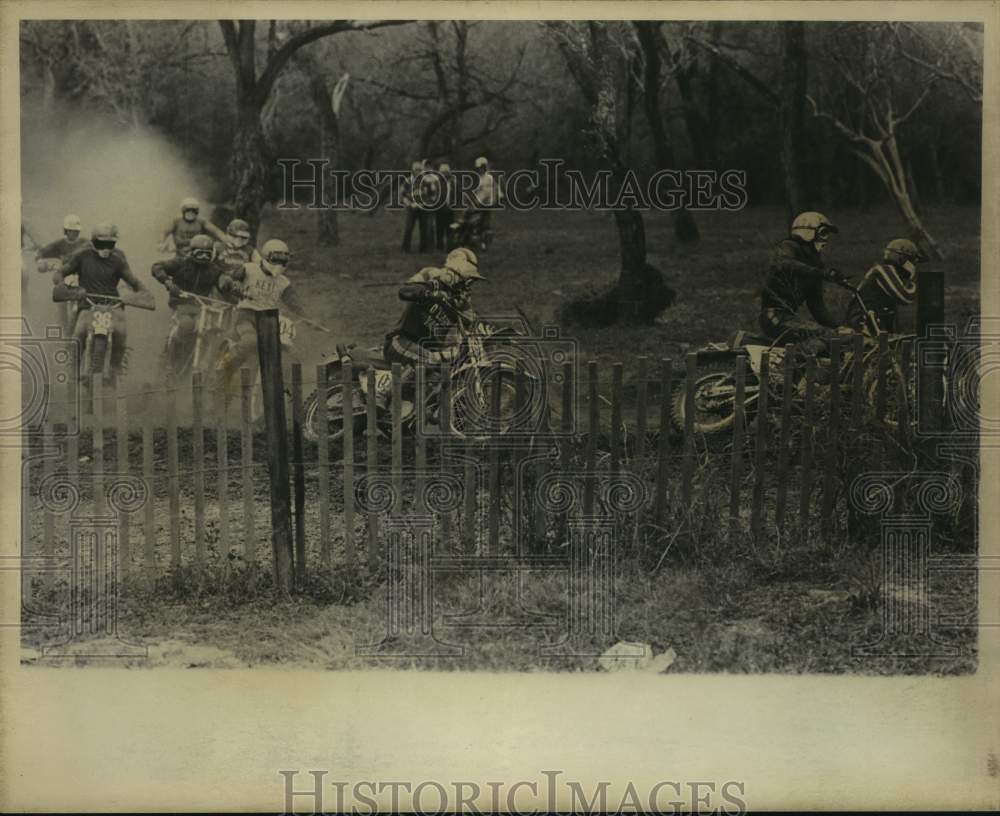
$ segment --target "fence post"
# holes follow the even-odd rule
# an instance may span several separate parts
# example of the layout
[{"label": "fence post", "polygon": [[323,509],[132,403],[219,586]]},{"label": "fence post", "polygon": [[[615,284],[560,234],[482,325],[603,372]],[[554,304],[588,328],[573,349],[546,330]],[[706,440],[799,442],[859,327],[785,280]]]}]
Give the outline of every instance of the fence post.
[{"label": "fence post", "polygon": [[156,493],[154,481],[154,440],[152,424],[148,416],[142,424],[143,456],[143,477],[147,486],[148,496],[144,508],[144,571],[146,581],[151,587],[155,580],[156,566],[156,530],[154,513]]},{"label": "fence post", "polygon": [[265,423],[267,438],[268,472],[270,488],[273,564],[275,585],[278,592],[284,595],[290,594],[293,582],[292,561],[291,499],[289,485],[287,431],[284,401],[283,375],[281,365],[278,311],[274,310],[254,311]]},{"label": "fence post", "polygon": [[[499,551],[499,525],[501,502],[501,483],[499,438],[501,434],[501,402],[503,370],[498,360],[493,366],[490,391],[488,397],[490,402],[489,415],[491,420],[488,424],[488,432],[495,437],[490,445],[489,458],[490,488],[489,523],[489,553],[495,557]],[[493,420],[496,424],[494,429]]]},{"label": "fence post", "polygon": [[[366,478],[373,479],[378,467],[377,436],[376,369],[370,365],[367,369],[367,402],[366,447],[367,467]],[[378,540],[378,514],[372,511],[367,514],[368,540],[368,563],[370,572],[374,575],[378,572],[381,553]]]},{"label": "fence post", "polygon": [[167,453],[168,485],[168,503],[170,526],[171,567],[177,569],[181,564],[180,516],[177,427],[176,410],[177,393],[175,375],[171,372],[167,377]]},{"label": "fence post", "polygon": [[[356,548],[354,522],[355,443],[354,416],[353,407],[354,385],[353,362],[349,359],[344,362],[341,372],[343,438],[343,482],[342,487],[344,507],[344,560],[349,569],[356,566]],[[320,401],[323,409],[317,413],[317,422],[322,423],[318,426],[325,431],[328,420],[325,393],[329,387],[325,365],[317,368],[317,377],[323,397]],[[327,434],[321,431],[320,458],[324,481],[329,478],[329,458]],[[327,503],[325,526],[329,538],[329,508]],[[332,567],[332,546],[327,555],[328,560],[327,567]]]},{"label": "fence post", "polygon": [[889,361],[888,333],[881,331],[878,336],[877,369],[876,398],[876,420],[881,423],[885,419],[887,407],[887,376]]},{"label": "fence post", "polygon": [[[920,264],[918,268],[916,333],[918,338],[928,338],[931,326],[944,324],[944,276],[941,270],[932,268],[927,264]],[[922,427],[931,432],[943,429],[943,407],[944,397],[943,382],[939,371],[930,366],[918,366],[918,377],[917,390],[920,402],[919,415]]]},{"label": "fence post", "polygon": [[295,581],[300,588],[304,585],[306,575],[305,518],[305,484],[303,428],[302,381],[302,367],[298,361],[291,365],[292,387],[292,447],[294,491],[294,536],[295,556],[294,563]]},{"label": "fence post", "polygon": [[202,569],[205,563],[204,496],[204,474],[203,470],[205,465],[203,423],[203,384],[201,371],[194,371],[192,375],[192,444],[194,504],[195,544],[195,564]]},{"label": "fence post", "polygon": [[734,422],[731,461],[729,521],[730,525],[729,535],[732,539],[736,534],[738,529],[742,476],[742,465],[744,441],[745,411],[745,384],[746,358],[740,355],[737,359],[735,387]]},{"label": "fence post", "polygon": [[91,387],[93,420],[92,433],[92,468],[93,512],[95,516],[104,514],[101,505],[104,495],[104,410],[103,375],[99,372],[95,372],[92,377]]},{"label": "fence post", "polygon": [[217,552],[221,558],[227,557],[229,548],[229,522],[228,499],[229,476],[228,455],[228,390],[221,384],[216,390],[217,408],[217,474],[218,526],[219,532]]},{"label": "fence post", "polygon": [[593,475],[596,470],[596,449],[600,426],[598,381],[597,362],[591,359],[588,363],[588,391],[589,425],[586,452],[585,470],[587,474],[584,487],[584,515],[590,517],[593,513],[595,480]]},{"label": "fence post", "polygon": [[784,521],[787,496],[787,483],[791,434],[791,413],[794,400],[794,375],[796,348],[789,344],[785,349],[782,365],[782,390],[781,423],[777,472],[778,476],[775,511],[775,527],[781,532],[784,528]]},{"label": "fence post", "polygon": [[244,367],[240,370],[241,384],[241,452],[243,523],[244,541],[244,557],[247,562],[256,561],[256,533],[254,519],[255,504],[254,499],[253,464],[252,399],[252,376],[250,368]]},{"label": "fence post", "polygon": [[661,361],[661,399],[659,423],[659,432],[657,448],[657,472],[654,511],[655,524],[658,528],[662,528],[664,521],[666,506],[669,450],[669,438],[670,434],[673,391],[673,359],[664,357]]},{"label": "fence post", "polygon": [[[682,504],[684,513],[689,516],[692,510],[693,498],[693,481],[695,466],[695,448],[694,431],[695,397],[697,370],[697,353],[688,353],[686,357],[685,378],[685,419],[682,472]],[[685,522],[689,522],[689,518]]]},{"label": "fence post", "polygon": [[824,528],[828,535],[832,534],[834,503],[839,454],[840,396],[841,339],[834,338],[831,343],[829,388],[830,386],[830,416],[825,435],[826,454],[823,491],[822,517],[824,521]]},{"label": "fence post", "polygon": [[426,465],[426,427],[427,423],[425,399],[424,377],[425,371],[415,371],[414,396],[415,428],[414,441],[414,452],[415,476],[414,480],[415,512],[419,514],[427,514],[427,508],[424,496]]},{"label": "fence post", "polygon": [[759,378],[760,382],[756,411],[755,456],[755,478],[752,497],[751,518],[751,538],[755,544],[760,541],[763,516],[763,500],[765,484],[768,425],[769,382],[770,378],[769,366],[770,352],[764,351],[761,357]]},{"label": "fence post", "polygon": [[402,465],[403,455],[402,448],[403,442],[402,435],[402,366],[394,361],[391,365],[391,402],[390,406],[392,427],[391,452],[391,480],[392,488],[396,496],[397,508],[402,512],[403,504]]},{"label": "fence post", "polygon": [[[452,392],[451,369],[450,364],[445,364],[442,368],[440,374],[442,378],[439,390],[439,404],[438,409],[440,436],[438,446],[439,464],[440,470],[446,470],[447,447],[449,442],[453,439]],[[440,513],[441,531],[441,542],[446,547],[450,546],[452,534],[451,514],[444,510]],[[466,426],[464,430],[467,435],[471,430]]]},{"label": "fence post", "polygon": [[[328,575],[332,567],[332,549],[330,539],[329,508],[329,427],[327,406],[328,390],[326,365],[320,364],[315,368],[317,397],[314,424],[317,436],[317,481],[319,512],[320,544],[321,563],[324,575]],[[343,407],[345,415],[353,409],[350,403]],[[350,398],[352,392],[348,391],[344,394]],[[347,534],[345,522],[345,540]]]},{"label": "fence post", "polygon": [[808,528],[808,519],[812,485],[812,475],[814,439],[814,404],[816,369],[816,356],[810,356],[807,361],[805,376],[806,387],[804,413],[802,445],[800,459],[800,488],[799,529],[800,535],[805,534]]},{"label": "fence post", "polygon": [[[117,431],[116,437],[117,459],[116,469],[122,477],[128,474],[130,469],[129,458],[129,425],[127,411],[127,397],[123,389],[118,389],[116,384],[117,396],[115,404]],[[129,512],[121,508],[118,512],[118,550],[120,569],[118,574],[122,580],[127,580],[131,573],[131,544],[129,538]],[[151,495],[147,501],[152,500]]]}]

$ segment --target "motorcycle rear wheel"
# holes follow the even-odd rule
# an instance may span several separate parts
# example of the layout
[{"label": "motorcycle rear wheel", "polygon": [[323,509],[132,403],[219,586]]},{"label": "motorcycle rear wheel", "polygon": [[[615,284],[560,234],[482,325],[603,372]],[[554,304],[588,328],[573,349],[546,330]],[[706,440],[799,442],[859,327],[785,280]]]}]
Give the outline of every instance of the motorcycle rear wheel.
[{"label": "motorcycle rear wheel", "polygon": [[[708,435],[721,433],[731,428],[735,418],[735,376],[732,371],[715,371],[704,374],[696,379],[694,390],[694,413],[693,428],[696,433]],[[683,433],[686,425],[686,386],[682,383],[674,390],[671,416],[676,430]]]},{"label": "motorcycle rear wheel", "polygon": [[[326,389],[327,424],[327,438],[330,443],[340,441],[344,435],[344,420],[343,416],[344,398],[343,383],[337,382],[328,385]],[[318,425],[318,408],[320,397],[318,389],[311,392],[306,398],[303,404],[303,432],[306,438],[314,442],[319,441],[321,430]],[[354,419],[353,429],[356,434],[365,428],[366,408],[364,395],[357,383],[352,383],[352,415]]]}]

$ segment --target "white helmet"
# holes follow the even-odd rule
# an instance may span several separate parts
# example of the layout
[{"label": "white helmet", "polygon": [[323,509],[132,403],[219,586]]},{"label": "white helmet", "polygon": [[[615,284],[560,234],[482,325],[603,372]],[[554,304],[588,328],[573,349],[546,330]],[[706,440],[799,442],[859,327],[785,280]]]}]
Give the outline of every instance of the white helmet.
[{"label": "white helmet", "polygon": [[488,166],[488,161],[485,156],[481,156],[476,158],[474,164],[475,168],[484,167]]},{"label": "white helmet", "polygon": [[286,243],[278,239],[269,239],[263,246],[261,250],[261,255],[264,260],[269,263],[274,263],[282,266],[287,265],[290,256],[290,252]]},{"label": "white helmet", "polygon": [[478,260],[474,252],[467,248],[461,247],[450,252],[446,258],[445,267],[453,272],[462,280],[486,280],[478,271]]},{"label": "white helmet", "polygon": [[791,234],[795,235],[810,243],[818,239],[824,240],[831,234],[839,232],[838,228],[823,214],[815,211],[807,211],[796,216],[791,225]]},{"label": "white helmet", "polygon": [[63,226],[64,231],[82,231],[82,224],[80,218],[74,214],[71,214],[64,217]]},{"label": "white helmet", "polygon": [[200,211],[200,203],[196,198],[190,197],[186,197],[181,202],[180,207],[181,211],[191,210]]}]

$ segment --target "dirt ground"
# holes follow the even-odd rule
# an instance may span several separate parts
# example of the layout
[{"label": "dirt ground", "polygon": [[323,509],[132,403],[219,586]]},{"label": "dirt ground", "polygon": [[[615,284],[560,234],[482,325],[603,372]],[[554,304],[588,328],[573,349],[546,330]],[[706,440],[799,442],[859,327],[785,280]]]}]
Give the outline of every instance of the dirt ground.
[{"label": "dirt ground", "polygon": [[[213,473],[206,472],[206,572],[192,570],[194,528],[190,474],[183,474],[181,508],[182,568],[171,574],[165,476],[155,479],[156,584],[142,582],[142,517],[133,519],[133,542],[120,608],[119,635],[149,645],[146,659],[113,659],[127,667],[184,666],[305,665],[335,669],[376,665],[477,670],[592,670],[608,639],[598,639],[571,657],[542,657],[539,650],[566,636],[568,587],[565,573],[537,570],[476,574],[435,573],[434,635],[461,655],[416,657],[358,657],[355,645],[379,643],[386,634],[386,585],[382,577],[342,566],[342,502],[338,491],[331,498],[332,543],[337,569],[326,578],[313,577],[291,601],[279,601],[269,592],[268,485],[263,462],[256,462],[252,533],[262,562],[248,565],[239,555],[244,533],[239,489],[239,447],[231,440],[230,547],[219,544],[219,514]],[[704,537],[693,546],[664,552],[662,536],[650,563],[623,562],[618,578],[616,639],[646,643],[657,653],[676,651],[672,672],[758,672],[965,673],[975,670],[975,629],[961,626],[935,627],[935,636],[958,649],[915,657],[852,657],[851,646],[875,640],[882,622],[877,604],[871,602],[871,557],[843,537],[798,536],[756,549],[713,530],[724,511],[708,504],[702,507]],[[595,359],[610,376],[610,362],[624,362],[628,384],[638,355],[660,359],[755,326],[757,292],[770,244],[782,237],[784,214],[780,210],[755,209],[740,213],[699,214],[702,243],[690,248],[675,245],[666,214],[652,214],[647,223],[650,261],[662,269],[679,298],[654,327],[571,330],[584,359]],[[272,212],[260,237],[282,236],[294,251],[292,276],[314,318],[333,328],[335,336],[304,337],[302,362],[312,366],[335,341],[375,345],[398,318],[400,306],[393,287],[422,266],[440,263],[440,254],[405,255],[398,251],[402,218],[391,213],[342,215],[340,247],[316,246],[313,213]],[[520,306],[538,329],[553,322],[557,305],[579,288],[607,283],[615,277],[618,258],[612,218],[592,213],[509,213],[495,219],[496,241],[480,264],[489,281],[475,293],[483,316],[509,316]],[[953,209],[927,212],[928,229],[946,240],[947,318],[961,325],[979,310],[978,212]],[[900,230],[891,211],[831,214],[841,228],[830,263],[857,276],[880,257],[880,247]],[[49,662],[38,650],[65,637],[66,578],[57,576],[51,588],[38,579],[33,603],[24,618],[25,662]],[[945,614],[966,622],[975,608],[975,572],[933,575],[927,610],[933,621]],[[306,539],[309,565],[319,565],[317,473],[306,448]],[[949,554],[971,555],[975,543],[948,540]],[[132,467],[141,462],[137,421],[130,442]],[[31,541],[39,541],[43,522],[41,514],[31,514]],[[132,385],[150,380],[147,370],[129,372]],[[63,523],[57,530],[58,552],[67,553]],[[551,553],[564,556],[566,542],[552,538]],[[181,434],[181,462],[188,461],[190,442]],[[68,657],[64,662],[94,662],[98,658]],[[205,457],[214,464],[214,445],[208,444]],[[357,535],[364,536],[364,518],[357,518]],[[158,433],[159,464],[165,453]]]}]

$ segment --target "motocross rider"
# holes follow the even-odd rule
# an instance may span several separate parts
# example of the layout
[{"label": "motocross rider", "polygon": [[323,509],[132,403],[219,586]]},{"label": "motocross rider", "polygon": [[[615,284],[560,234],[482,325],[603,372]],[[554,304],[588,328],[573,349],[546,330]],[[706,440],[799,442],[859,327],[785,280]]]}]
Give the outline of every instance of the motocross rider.
[{"label": "motocross rider", "polygon": [[[838,327],[838,321],[831,315],[824,301],[822,285],[824,281],[844,281],[840,273],[824,264],[822,254],[832,234],[840,231],[824,214],[816,212],[804,212],[796,216],[791,226],[791,235],[776,246],[771,259],[768,275],[761,295],[760,327],[768,338],[796,344],[803,353],[812,354],[825,349],[830,332]],[[813,319],[799,317],[797,312],[804,302]]]},{"label": "motocross rider", "polygon": [[231,220],[226,229],[227,239],[223,241],[217,241],[214,246],[216,259],[222,264],[227,271],[234,271],[243,267],[247,263],[260,264],[261,256],[250,242],[252,236],[249,225],[245,220],[239,218]]},{"label": "motocross rider", "polygon": [[[859,289],[860,297],[880,330],[892,333],[896,331],[897,310],[902,305],[909,305],[914,301],[917,287],[917,272],[916,263],[928,260],[915,243],[907,239],[894,239],[889,242],[884,249],[882,262],[874,265],[868,270]],[[857,299],[852,299],[847,312],[847,325],[859,331],[867,330],[865,316]]]},{"label": "motocross rider", "polygon": [[172,238],[176,255],[180,256],[186,254],[190,243],[194,236],[201,234],[208,234],[220,241],[227,241],[226,234],[209,221],[199,216],[200,204],[196,198],[188,197],[183,199],[180,205],[181,217],[174,219],[162,235],[158,247],[159,251],[166,252],[169,247],[168,240]]},{"label": "motocross rider", "polygon": [[74,334],[81,356],[88,332],[92,325],[91,300],[98,304],[104,303],[111,306],[113,343],[110,363],[113,379],[120,374],[126,347],[126,321],[123,304],[119,301],[105,300],[102,296],[118,298],[118,283],[123,280],[135,293],[149,292],[131,270],[123,252],[117,248],[118,230],[114,224],[102,223],[93,227],[89,244],[72,255],[64,264],[60,272],[61,281],[71,276],[77,276],[78,285],[72,287],[61,282],[56,288],[78,301],[79,310],[74,329]]},{"label": "motocross rider", "polygon": [[151,270],[152,277],[164,285],[169,293],[169,306],[173,312],[173,323],[167,343],[167,349],[173,346],[175,359],[182,359],[195,340],[196,324],[201,308],[196,300],[184,298],[185,293],[219,299],[219,292],[232,290],[235,286],[222,264],[217,261],[212,241],[207,235],[196,235],[191,239],[188,255],[170,260],[153,263]]},{"label": "motocross rider", "polygon": [[478,280],[486,280],[478,271],[478,258],[472,250],[459,247],[448,254],[443,268],[426,267],[407,281],[397,294],[407,305],[398,324],[386,337],[383,348],[384,356],[389,363],[400,362],[410,371],[415,364],[420,363],[436,368],[455,360],[460,338],[458,330],[476,319],[471,307],[471,286]]},{"label": "motocross rider", "polygon": [[230,351],[222,362],[221,369],[224,382],[228,385],[242,366],[249,364],[253,360],[257,347],[257,338],[254,312],[286,308],[294,314],[304,316],[305,310],[286,273],[291,254],[286,243],[278,239],[270,239],[262,246],[260,263],[247,263],[229,275],[234,282],[234,291],[238,298],[236,323],[234,328],[235,340]]},{"label": "motocross rider", "polygon": [[[86,239],[81,236],[82,224],[78,216],[69,213],[63,220],[63,238],[54,241],[37,250],[36,257],[37,268],[42,272],[52,269],[52,281],[54,285],[62,282],[61,267],[73,254],[87,245]],[[58,309],[60,323],[68,334],[72,332],[76,316],[76,310],[70,311],[66,302],[59,302]]]}]

